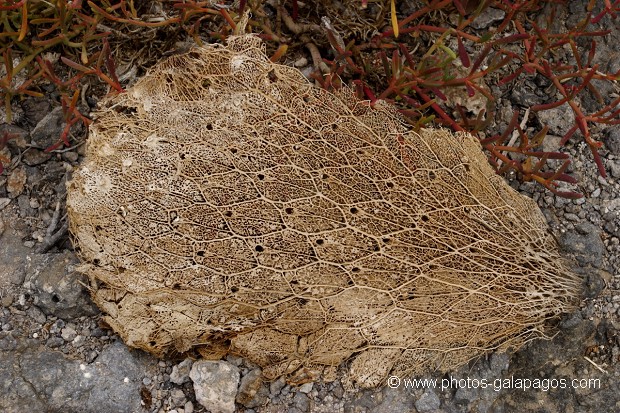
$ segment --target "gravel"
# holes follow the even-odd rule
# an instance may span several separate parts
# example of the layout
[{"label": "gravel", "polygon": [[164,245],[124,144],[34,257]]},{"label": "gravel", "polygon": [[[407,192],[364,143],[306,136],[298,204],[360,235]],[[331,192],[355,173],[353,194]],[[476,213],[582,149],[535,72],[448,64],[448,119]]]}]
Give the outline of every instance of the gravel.
[{"label": "gravel", "polygon": [[34,129],[30,133],[32,143],[43,149],[47,148],[53,144],[61,133],[64,127],[64,117],[61,107],[57,107],[48,113],[39,121]]},{"label": "gravel", "polygon": [[93,364],[85,365],[79,361],[68,358],[61,353],[53,350],[36,348],[26,341],[20,341],[18,347],[12,352],[0,352],[0,391],[4,396],[0,401],[0,410],[4,412],[24,412],[23,407],[28,406],[29,411],[57,411],[70,412],[89,411],[128,413],[140,411],[140,401],[133,396],[138,392],[141,378],[145,373],[142,355],[133,355],[123,343],[118,342],[104,349]]},{"label": "gravel", "polygon": [[[36,253],[53,220],[56,202],[64,200],[64,182],[81,155],[79,149],[55,157],[40,150],[57,137],[63,121],[57,109],[29,97],[23,107],[39,108],[31,113],[35,127],[30,130],[0,124],[0,133],[8,128],[20,138],[8,142],[12,157],[22,152],[23,164],[0,177],[0,411],[9,413],[31,411],[97,413],[137,412],[141,413],[246,412],[439,412],[446,413],[469,412],[529,412],[546,413],[566,411],[577,413],[620,411],[620,149],[620,128],[616,127],[595,131],[593,137],[606,143],[600,152],[609,177],[601,180],[589,150],[575,137],[563,149],[574,161],[569,172],[578,178],[587,197],[575,200],[559,198],[531,183],[510,182],[516,189],[538,201],[573,270],[584,277],[585,298],[572,314],[563,315],[552,338],[534,341],[515,353],[489,355],[446,375],[430,373],[418,378],[432,380],[498,380],[504,385],[500,392],[491,387],[409,388],[345,389],[340,381],[305,383],[295,388],[281,379],[269,382],[262,377],[261,370],[246,360],[231,356],[224,361],[197,361],[193,359],[158,360],[138,350],[129,350],[107,326],[87,294],[88,281],[76,273],[77,259],[65,236],[46,253]],[[514,107],[538,104],[549,98],[541,93],[534,79],[513,90],[503,92],[497,112],[511,114]],[[518,379],[598,380],[598,385],[584,388],[560,387],[545,390],[509,387]],[[537,114],[538,119],[549,123],[553,133],[561,137],[571,114],[564,106]],[[618,53],[620,40],[612,38],[596,45],[602,64],[612,64],[604,59]],[[487,18],[480,27],[491,27],[502,17],[490,9]],[[573,6],[569,19],[578,20],[581,7]],[[559,139],[551,137],[545,150],[552,149]],[[507,119],[497,118],[497,127]],[[591,110],[585,100],[583,111]]]},{"label": "gravel", "polygon": [[190,381],[190,377],[189,375],[192,367],[193,361],[190,359],[186,359],[177,365],[173,366],[170,375],[170,381],[175,384],[181,385]]},{"label": "gravel", "polygon": [[195,393],[197,401],[213,413],[231,413],[235,411],[235,400],[240,377],[238,367],[224,361],[208,361],[202,360],[193,363],[190,373],[190,377],[193,383]]},{"label": "gravel", "polygon": [[248,408],[255,408],[263,405],[268,402],[269,395],[269,391],[263,380],[261,369],[256,368],[244,375],[240,382],[239,389],[238,388],[235,402]]}]

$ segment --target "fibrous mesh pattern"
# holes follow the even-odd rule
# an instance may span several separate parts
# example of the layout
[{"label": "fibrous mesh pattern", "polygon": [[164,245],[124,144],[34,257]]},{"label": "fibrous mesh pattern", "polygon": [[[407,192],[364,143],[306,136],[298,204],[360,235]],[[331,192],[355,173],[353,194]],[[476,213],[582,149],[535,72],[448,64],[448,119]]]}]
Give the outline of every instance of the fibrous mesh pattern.
[{"label": "fibrous mesh pattern", "polygon": [[269,62],[257,37],[233,37],[226,46],[208,46],[166,59],[128,91],[105,102],[89,138],[86,159],[69,184],[68,202],[72,232],[84,262],[83,271],[95,279],[94,301],[107,313],[106,320],[128,344],[159,355],[200,346],[216,355],[235,352],[262,366],[267,377],[313,372],[349,361],[349,379],[364,386],[377,386],[389,373],[402,375],[432,368],[451,369],[491,349],[515,346],[543,333],[545,321],[569,309],[578,293],[579,281],[565,268],[536,203],[512,190],[489,166],[475,137],[434,129],[412,132],[390,105],[357,101],[348,90],[334,94],[312,87],[298,70]]}]

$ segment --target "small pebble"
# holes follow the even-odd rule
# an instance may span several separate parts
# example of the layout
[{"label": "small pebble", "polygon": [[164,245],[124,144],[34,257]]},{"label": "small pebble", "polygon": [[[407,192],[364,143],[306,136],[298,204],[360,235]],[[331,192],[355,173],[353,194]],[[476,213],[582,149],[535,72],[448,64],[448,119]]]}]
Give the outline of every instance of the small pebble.
[{"label": "small pebble", "polygon": [[190,381],[189,374],[193,363],[191,359],[186,359],[177,365],[173,366],[170,375],[170,382],[180,385],[186,382]]},{"label": "small pebble", "polygon": [[294,66],[298,68],[303,67],[304,67],[308,64],[308,60],[304,57],[302,57],[300,58],[294,62]]},{"label": "small pebble", "polygon": [[2,297],[1,302],[2,307],[10,307],[13,303],[13,297],[9,295]]},{"label": "small pebble", "polygon": [[175,389],[171,391],[171,398],[172,404],[176,407],[180,406],[184,406],[186,399],[185,395],[183,391],[179,389]]},{"label": "small pebble", "polygon": [[77,152],[70,151],[68,152],[63,153],[62,157],[67,161],[70,162],[77,162],[79,156]]},{"label": "small pebble", "polygon": [[71,327],[66,327],[62,329],[61,334],[62,338],[66,341],[73,341],[74,337],[75,339],[77,334],[76,331]]},{"label": "small pebble", "polygon": [[66,324],[63,319],[58,319],[51,325],[50,329],[50,333],[52,334],[56,334],[60,333],[62,329],[66,326]]},{"label": "small pebble", "polygon": [[64,344],[64,340],[60,337],[50,337],[46,342],[46,346],[52,348],[57,348],[63,345]]},{"label": "small pebble", "polygon": [[280,378],[276,380],[271,382],[269,386],[270,386],[270,391],[271,395],[276,396],[279,394],[286,384],[284,378]]},{"label": "small pebble", "polygon": [[94,350],[92,350],[86,354],[85,359],[86,362],[91,363],[98,357],[98,352]]},{"label": "small pebble", "polygon": [[315,383],[309,382],[311,383],[306,383],[299,387],[298,391],[306,394],[310,393],[312,391],[313,385]]},{"label": "small pebble", "polygon": [[243,360],[241,357],[233,356],[234,355],[229,355],[226,357],[226,361],[229,363],[234,365],[238,367],[242,364]]},{"label": "small pebble", "polygon": [[84,345],[85,343],[85,337],[81,335],[78,335],[73,339],[72,344],[74,347],[78,348]]},{"label": "small pebble", "polygon": [[5,187],[9,194],[9,198],[16,198],[23,193],[25,185],[27,181],[27,173],[25,168],[22,164],[22,166],[16,168],[11,171],[8,177],[7,182]]}]

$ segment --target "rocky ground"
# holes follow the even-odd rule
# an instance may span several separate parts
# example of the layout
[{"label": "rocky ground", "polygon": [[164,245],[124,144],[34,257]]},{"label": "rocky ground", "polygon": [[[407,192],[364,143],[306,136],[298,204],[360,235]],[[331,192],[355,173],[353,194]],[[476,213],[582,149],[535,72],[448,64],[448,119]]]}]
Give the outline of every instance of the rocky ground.
[{"label": "rocky ground", "polygon": [[[232,356],[221,362],[186,360],[158,360],[145,353],[127,348],[100,320],[99,310],[89,300],[86,280],[76,272],[78,260],[67,237],[64,211],[65,183],[82,159],[82,144],[48,154],[41,150],[52,144],[62,129],[62,112],[52,107],[49,99],[26,99],[21,106],[22,113],[15,125],[0,125],[0,133],[7,131],[19,135],[0,153],[12,159],[12,166],[0,176],[0,412],[209,412],[438,412],[620,412],[620,126],[596,131],[595,138],[606,142],[601,153],[609,178],[598,177],[589,149],[576,138],[563,149],[574,159],[571,172],[580,181],[576,189],[587,196],[576,201],[557,197],[533,184],[511,181],[511,185],[538,202],[574,271],[584,276],[585,293],[580,308],[562,319],[552,339],[534,341],[516,353],[489,355],[445,376],[431,373],[420,379],[437,379],[437,388],[392,380],[392,386],[371,390],[345,390],[340,382],[308,383],[295,388],[282,381],[264,382],[259,367]],[[500,97],[496,127],[501,129],[501,113],[511,114],[514,107],[526,107],[542,100],[536,85],[526,83],[510,91],[493,91]],[[569,111],[562,107],[545,113],[553,135],[561,136],[569,124]],[[607,57],[620,51],[620,31],[616,23],[616,32],[596,49],[602,63],[614,65]],[[93,100],[85,98],[83,110]],[[524,390],[522,379],[531,380]],[[546,141],[551,148],[554,137]]]}]

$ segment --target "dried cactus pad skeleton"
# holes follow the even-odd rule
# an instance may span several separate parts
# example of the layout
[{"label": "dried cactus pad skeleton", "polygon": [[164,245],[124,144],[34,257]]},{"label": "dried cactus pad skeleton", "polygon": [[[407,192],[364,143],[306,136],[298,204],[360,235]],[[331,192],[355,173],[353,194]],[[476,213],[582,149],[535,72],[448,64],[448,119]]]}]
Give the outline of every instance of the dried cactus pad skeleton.
[{"label": "dried cactus pad skeleton", "polygon": [[94,302],[107,314],[105,320],[131,345],[161,356],[200,347],[202,353],[216,358],[228,352],[244,356],[263,367],[266,377],[330,378],[338,365],[347,360],[348,379],[363,386],[378,386],[388,374],[405,375],[431,369],[451,369],[490,349],[513,347],[544,333],[545,321],[572,308],[581,282],[567,270],[536,203],[512,190],[490,167],[474,137],[431,129],[413,133],[390,105],[358,101],[347,89],[335,94],[313,87],[297,69],[269,62],[257,37],[232,37],[227,46],[206,46],[164,60],[127,92],[105,101],[90,137],[85,161],[69,184],[68,205],[73,236],[84,263],[81,270],[92,278]]}]

